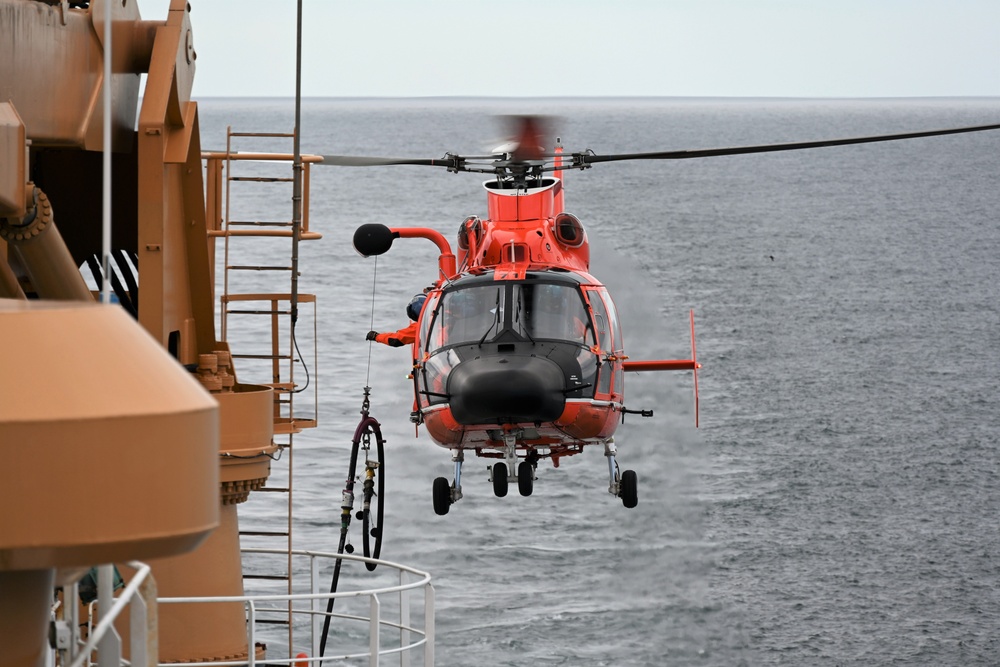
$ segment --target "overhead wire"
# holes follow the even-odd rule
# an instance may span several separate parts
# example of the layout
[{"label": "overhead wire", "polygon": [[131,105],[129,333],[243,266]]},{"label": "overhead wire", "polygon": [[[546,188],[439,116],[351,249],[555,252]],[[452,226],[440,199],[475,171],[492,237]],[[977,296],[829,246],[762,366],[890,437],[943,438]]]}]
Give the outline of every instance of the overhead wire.
[{"label": "overhead wire", "polygon": [[[374,318],[376,302],[377,268],[378,257],[374,256],[375,261],[373,269],[373,278],[371,304],[370,324],[369,331],[374,330]],[[370,376],[372,352],[372,343],[375,341],[369,341],[365,386],[370,388]]]}]

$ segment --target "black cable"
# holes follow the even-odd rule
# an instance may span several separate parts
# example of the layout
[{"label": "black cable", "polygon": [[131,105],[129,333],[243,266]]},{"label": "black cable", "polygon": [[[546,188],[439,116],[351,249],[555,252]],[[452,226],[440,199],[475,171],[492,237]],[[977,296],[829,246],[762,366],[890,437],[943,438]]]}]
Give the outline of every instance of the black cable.
[{"label": "black cable", "polygon": [[[343,494],[341,520],[341,533],[338,548],[338,556],[342,556],[344,552],[354,504],[354,491],[358,454],[360,443],[365,434],[370,431],[375,433],[380,455],[383,441],[381,434],[379,422],[363,411],[363,417],[356,429],[352,445],[348,476]],[[320,659],[324,657],[335,598],[331,597],[328,601],[324,621],[319,654]],[[337,592],[343,559],[338,558],[335,566],[330,589],[331,596]]]}]

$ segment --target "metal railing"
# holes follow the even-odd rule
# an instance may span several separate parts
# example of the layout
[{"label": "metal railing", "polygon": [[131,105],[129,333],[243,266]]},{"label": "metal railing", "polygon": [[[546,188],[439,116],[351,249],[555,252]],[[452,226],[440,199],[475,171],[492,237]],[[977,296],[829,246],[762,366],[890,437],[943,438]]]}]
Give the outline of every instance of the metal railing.
[{"label": "metal railing", "polygon": [[[129,583],[95,626],[92,612],[86,644],[71,630],[78,626],[73,618],[56,623],[55,641],[60,665],[71,667],[118,667],[123,664],[165,667],[182,664],[186,667],[249,667],[264,666],[315,667],[335,665],[367,658],[367,664],[376,667],[387,657],[397,658],[400,667],[410,667],[412,656],[418,652],[424,667],[434,665],[434,590],[429,573],[393,562],[352,555],[297,550],[290,553],[297,562],[306,561],[309,574],[309,592],[289,594],[257,594],[240,596],[156,598],[156,587],[148,565],[136,561],[128,564],[137,570]],[[158,604],[222,604],[235,602],[244,605],[247,621],[247,658],[231,661],[157,663],[158,632],[156,621]],[[399,583],[364,589],[330,592],[321,590],[323,565],[331,565],[337,560],[373,563],[396,572]],[[326,616],[338,621],[339,649],[349,642],[359,643],[353,650],[320,656],[322,630]],[[112,624],[127,606],[131,609],[130,662],[122,661],[122,645]],[[326,606],[331,599],[346,602],[367,600],[367,612],[357,613],[345,609],[327,613]],[[266,616],[269,612],[292,618],[291,631],[269,632]],[[243,549],[243,555],[286,555],[285,551],[277,549]],[[361,634],[344,637],[343,623],[363,628]],[[257,658],[257,644],[264,639],[270,640],[265,658]],[[413,620],[413,606],[421,602],[418,621]],[[282,637],[291,637],[291,645],[281,645]],[[423,592],[416,600],[410,598],[414,592]],[[75,584],[69,594],[76,597]]]},{"label": "metal railing", "polygon": [[[131,666],[155,665],[157,645],[156,586],[148,565],[134,560],[127,564],[136,570],[129,583],[117,597],[110,600],[111,592],[112,565],[100,566],[98,604],[107,609],[101,615],[97,626],[93,625],[93,602],[89,606],[91,611],[86,642],[80,640],[76,601],[78,596],[76,583],[65,591],[65,616],[54,622],[53,642],[60,666],[81,667],[95,664],[101,667],[118,667],[122,662],[122,646],[113,624],[127,606],[130,611],[130,623],[133,630],[130,643]],[[99,657],[96,663],[92,662],[92,655],[96,651]]]},{"label": "metal railing", "polygon": [[[158,598],[158,604],[191,603],[204,604],[243,603],[247,619],[247,658],[229,662],[183,662],[184,667],[253,667],[265,664],[269,667],[283,665],[299,667],[337,664],[343,661],[367,658],[370,666],[379,666],[383,657],[396,656],[401,667],[409,667],[413,653],[419,649],[422,655],[422,664],[427,667],[434,665],[434,591],[429,574],[401,564],[346,554],[295,550],[290,553],[297,561],[308,560],[309,593],[269,594],[218,597]],[[366,589],[331,592],[321,590],[324,580],[321,576],[322,565],[337,560],[373,563],[398,572],[398,584]],[[367,627],[367,648],[319,657],[323,622],[326,616]],[[286,650],[285,658],[274,655],[269,643],[266,659],[257,658],[255,648],[260,639],[272,641],[285,633],[267,633],[266,616],[269,612],[289,616],[289,608],[292,616],[292,646],[277,646]],[[368,599],[367,613],[325,612],[328,600]],[[413,623],[411,594],[422,590],[422,624]],[[283,555],[285,551],[274,549],[243,549],[244,555],[264,554]],[[396,613],[387,615],[384,608],[390,600],[394,602]],[[182,663],[160,663],[162,667]],[[389,635],[398,632],[398,641]],[[348,640],[358,641],[356,636]]]}]

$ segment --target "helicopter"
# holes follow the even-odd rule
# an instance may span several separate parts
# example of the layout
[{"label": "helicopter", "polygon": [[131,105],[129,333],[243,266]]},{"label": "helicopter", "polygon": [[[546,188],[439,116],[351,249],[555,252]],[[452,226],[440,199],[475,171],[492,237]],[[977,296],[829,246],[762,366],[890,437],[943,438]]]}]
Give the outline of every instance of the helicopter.
[{"label": "helicopter", "polygon": [[1000,124],[828,140],[689,150],[601,155],[589,150],[565,154],[557,137],[549,151],[544,117],[518,116],[516,138],[485,155],[469,156],[447,153],[442,158],[424,159],[323,155],[321,163],[339,166],[380,166],[403,165],[444,167],[447,171],[492,174],[483,184],[487,194],[487,217],[469,216],[459,224],[456,256],[444,235],[432,229],[363,224],[354,232],[354,248],[364,257],[384,254],[397,238],[423,238],[436,243],[439,253],[435,283],[411,302],[413,320],[405,341],[411,343],[414,410],[410,420],[423,425],[435,443],[452,451],[454,478],[436,477],[432,488],[435,513],[444,515],[462,496],[461,473],[466,451],[497,460],[489,470],[495,496],[505,497],[512,482],[523,496],[531,495],[539,461],[548,458],[557,467],[561,458],[579,453],[588,445],[602,445],[608,464],[609,492],[630,509],[638,505],[638,475],[619,466],[614,434],[627,413],[651,418],[653,410],[631,410],[625,407],[624,374],[631,371],[692,371],[696,426],[698,422],[698,389],[693,310],[690,315],[691,359],[632,360],[625,354],[621,324],[610,293],[589,271],[591,247],[581,219],[565,210],[561,172],[571,169],[585,170],[598,163],[631,160],[673,160],[818,148],[1000,129]]}]

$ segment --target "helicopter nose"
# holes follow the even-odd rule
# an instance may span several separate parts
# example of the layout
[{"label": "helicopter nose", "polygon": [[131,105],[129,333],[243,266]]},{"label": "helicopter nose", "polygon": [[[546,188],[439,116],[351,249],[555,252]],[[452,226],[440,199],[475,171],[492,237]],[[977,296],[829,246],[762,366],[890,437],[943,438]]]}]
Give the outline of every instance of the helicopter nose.
[{"label": "helicopter nose", "polygon": [[466,360],[453,368],[448,379],[448,390],[452,415],[458,423],[465,425],[488,423],[523,422],[545,422],[557,419],[562,413],[565,405],[564,374],[559,365],[549,359],[531,356],[495,355]]}]

